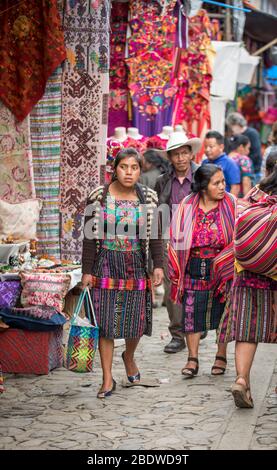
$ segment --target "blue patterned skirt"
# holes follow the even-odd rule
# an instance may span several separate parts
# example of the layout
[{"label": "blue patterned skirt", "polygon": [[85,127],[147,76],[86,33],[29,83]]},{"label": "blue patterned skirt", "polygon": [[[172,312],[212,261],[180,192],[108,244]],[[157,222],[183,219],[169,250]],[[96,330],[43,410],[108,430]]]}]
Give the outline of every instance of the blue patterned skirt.
[{"label": "blue patterned skirt", "polygon": [[[129,339],[139,338],[144,335],[151,336],[152,330],[152,295],[149,287],[138,287],[147,283],[144,261],[140,250],[130,251],[118,251],[101,248],[93,267],[93,276],[97,279],[96,285],[91,291],[93,303],[101,337],[112,339],[120,338]],[[124,280],[137,286],[131,290],[124,288]],[[122,280],[123,288],[118,285],[118,280]],[[117,285],[115,289],[113,284]]]},{"label": "blue patterned skirt", "polygon": [[206,258],[192,257],[191,255],[186,268],[185,289],[182,306],[182,310],[183,314],[182,319],[182,330],[186,333],[193,333],[217,329],[222,315],[223,313],[225,304],[220,302],[219,299],[214,296],[214,291],[212,286],[211,269],[211,264],[214,258]]}]

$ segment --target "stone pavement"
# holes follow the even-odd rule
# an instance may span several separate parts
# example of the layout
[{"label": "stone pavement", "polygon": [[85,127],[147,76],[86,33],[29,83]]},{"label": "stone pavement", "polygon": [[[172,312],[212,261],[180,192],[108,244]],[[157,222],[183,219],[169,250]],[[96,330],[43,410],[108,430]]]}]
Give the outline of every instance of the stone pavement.
[{"label": "stone pavement", "polygon": [[96,399],[96,394],[101,381],[101,373],[98,354],[94,374],[75,374],[63,368],[55,370],[47,376],[6,375],[5,385],[6,391],[0,398],[0,449],[37,449],[136,450],[251,449],[277,449],[277,396],[274,392],[277,381],[277,345],[260,345],[252,372],[252,390],[255,406],[254,410],[240,410],[235,407],[230,391],[230,387],[235,377],[233,343],[229,348],[228,368],[225,375],[218,377],[211,376],[210,371],[216,349],[214,332],[209,332],[208,337],[200,343],[200,368],[198,376],[191,380],[184,380],[179,372],[185,361],[185,353],[165,354],[163,348],[169,338],[161,339],[161,334],[167,332],[167,314],[164,308],[154,309],[154,333],[151,338],[143,337],[137,353],[137,362],[144,377],[158,378],[161,382],[160,387],[154,388],[135,387],[126,389],[119,385],[125,374],[121,356],[124,346],[117,343],[114,361],[114,377],[118,384],[116,392],[105,400]]}]

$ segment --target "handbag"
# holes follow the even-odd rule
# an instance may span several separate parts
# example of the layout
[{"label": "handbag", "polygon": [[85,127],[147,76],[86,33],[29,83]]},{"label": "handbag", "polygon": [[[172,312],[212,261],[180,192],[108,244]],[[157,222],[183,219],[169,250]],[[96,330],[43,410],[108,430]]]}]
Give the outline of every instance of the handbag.
[{"label": "handbag", "polygon": [[[93,363],[96,350],[98,345],[99,331],[90,294],[88,287],[82,291],[76,308],[72,318],[65,358],[65,367],[72,371],[82,373],[87,372],[91,372],[93,368]],[[79,318],[80,312],[83,302],[86,302],[86,311],[90,321]],[[94,325],[92,324],[91,315],[92,314]]]}]

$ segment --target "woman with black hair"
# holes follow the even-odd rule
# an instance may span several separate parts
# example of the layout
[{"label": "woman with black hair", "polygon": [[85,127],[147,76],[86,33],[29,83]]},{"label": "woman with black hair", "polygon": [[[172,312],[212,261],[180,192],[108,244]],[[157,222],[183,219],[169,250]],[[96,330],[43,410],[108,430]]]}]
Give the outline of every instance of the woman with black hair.
[{"label": "woman with black hair", "polygon": [[[250,385],[250,374],[258,343],[277,343],[277,236],[277,152],[273,152],[267,157],[266,168],[267,176],[254,188],[250,192],[244,200],[249,203],[242,211],[236,222],[234,237],[235,273],[228,304],[219,329],[219,339],[225,335],[225,342],[236,341],[235,352],[235,359],[237,376],[232,388],[232,392],[236,406],[240,408],[253,408],[254,404],[251,394]],[[225,328],[229,323],[230,327]]]},{"label": "woman with black hair", "polygon": [[101,186],[92,191],[89,196],[85,219],[82,264],[82,288],[90,286],[93,305],[98,323],[100,336],[99,348],[103,373],[103,383],[96,397],[105,398],[111,395],[117,386],[112,374],[114,338],[125,338],[126,348],[122,355],[128,381],[133,384],[140,381],[140,374],[134,359],[134,354],[142,335],[151,335],[152,327],[152,304],[151,283],[148,272],[148,255],[150,250],[154,265],[153,276],[154,287],[160,285],[163,280],[163,253],[161,236],[158,232],[156,239],[151,236],[154,209],[157,205],[157,196],[154,191],[138,183],[142,163],[140,155],[134,148],[127,148],[118,153],[115,160],[112,182],[106,187]]},{"label": "woman with black hair", "polygon": [[[232,242],[235,219],[235,197],[225,191],[226,185],[222,168],[212,164],[206,164],[197,169],[193,186],[193,193],[184,199],[179,206],[172,219],[169,253],[169,271],[172,284],[171,296],[173,301],[182,304],[183,316],[183,330],[186,336],[188,351],[188,359],[181,372],[185,378],[193,378],[198,372],[198,351],[201,332],[209,330],[217,329],[224,310],[224,303],[216,296],[213,272],[213,262],[225,247]],[[226,344],[219,344],[215,362],[211,372],[215,375],[220,375],[225,372],[226,364]]]},{"label": "woman with black hair", "polygon": [[154,189],[156,185],[157,180],[159,176],[167,172],[169,168],[169,161],[162,156],[162,153],[157,150],[150,150],[152,149],[146,151],[143,155],[143,171],[140,178],[140,182],[145,185],[152,189]]},{"label": "woman with black hair", "polygon": [[254,174],[252,162],[248,156],[250,151],[250,141],[248,137],[242,134],[231,137],[229,141],[229,150],[228,155],[238,166],[240,170],[241,178],[240,191],[237,197],[243,197],[249,192],[252,187],[252,180],[254,180]]}]

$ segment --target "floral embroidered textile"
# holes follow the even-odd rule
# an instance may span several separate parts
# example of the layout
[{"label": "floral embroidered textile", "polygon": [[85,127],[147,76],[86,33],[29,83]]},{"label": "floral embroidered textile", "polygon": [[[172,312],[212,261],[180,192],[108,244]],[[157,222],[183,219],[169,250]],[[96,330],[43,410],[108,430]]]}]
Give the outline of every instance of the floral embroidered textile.
[{"label": "floral embroidered textile", "polygon": [[192,238],[192,248],[197,247],[207,247],[218,248],[224,246],[224,238],[221,225],[219,209],[218,207],[209,211],[206,213],[198,206],[196,218],[196,222]]},{"label": "floral embroidered textile", "polygon": [[103,210],[103,218],[107,226],[107,230],[110,229],[111,233],[107,232],[105,240],[102,243],[102,247],[110,250],[125,251],[123,252],[140,250],[141,247],[139,237],[139,227],[144,225],[145,222],[143,216],[139,201],[122,201],[124,200],[116,201],[110,194],[107,199],[107,203]]},{"label": "floral embroidered textile", "polygon": [[30,147],[29,117],[19,124],[9,109],[0,102],[0,192],[0,198],[11,203],[19,202],[23,200],[31,198],[35,196],[34,187],[32,165],[32,157]]}]

